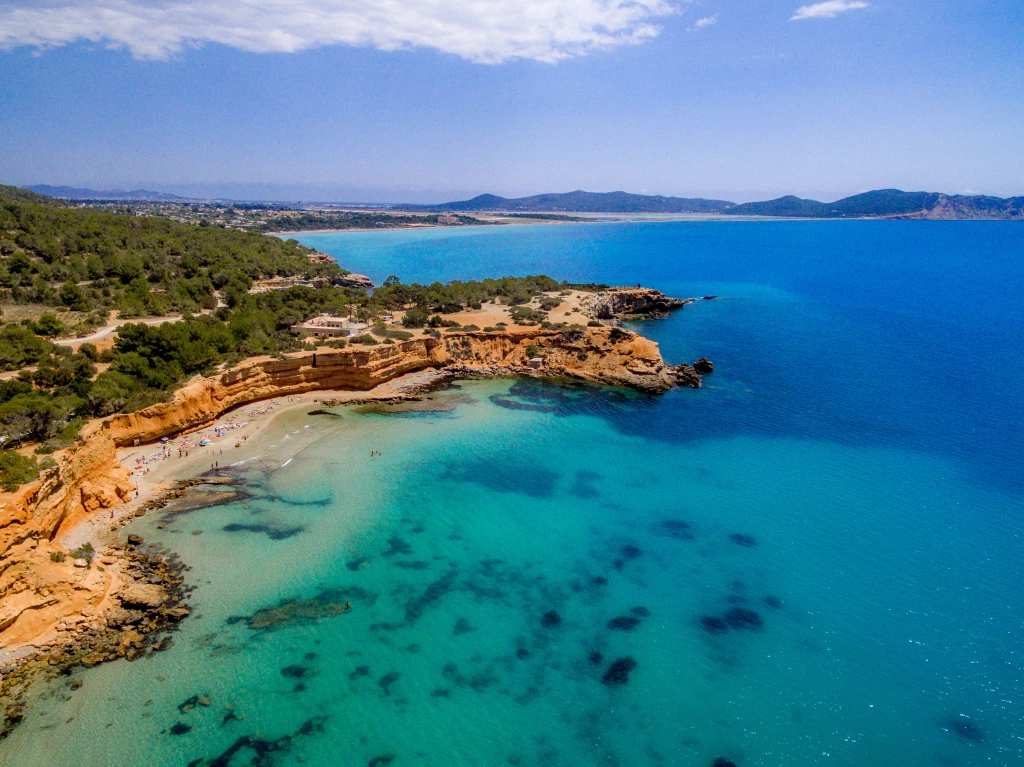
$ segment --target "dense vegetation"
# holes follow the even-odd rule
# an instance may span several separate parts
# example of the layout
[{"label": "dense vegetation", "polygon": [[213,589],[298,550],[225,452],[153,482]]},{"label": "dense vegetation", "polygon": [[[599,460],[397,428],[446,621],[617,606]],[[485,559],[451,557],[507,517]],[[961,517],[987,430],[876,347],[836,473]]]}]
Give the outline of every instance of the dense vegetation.
[{"label": "dense vegetation", "polygon": [[[436,218],[432,216],[353,211],[331,212],[311,212],[269,215],[260,223],[252,227],[252,231],[269,232],[291,232],[296,231],[395,228],[414,226],[433,225],[437,223]],[[470,216],[457,216],[459,225],[481,224],[485,222]]]},{"label": "dense vegetation", "polygon": [[[536,319],[544,316],[521,306],[544,291],[558,290],[563,286],[548,277],[525,277],[429,285],[404,285],[394,277],[371,295],[362,290],[325,285],[319,288],[299,287],[251,295],[244,291],[228,293],[228,305],[206,315],[187,315],[180,321],[160,325],[130,324],[119,327],[114,348],[100,354],[92,344],[83,344],[77,352],[48,342],[20,324],[0,327],[0,350],[11,369],[35,364],[35,370],[22,370],[17,379],[0,382],[0,442],[5,445],[39,442],[38,452],[50,452],[70,444],[82,423],[89,418],[133,411],[165,399],[188,378],[251,356],[299,350],[307,343],[291,334],[290,326],[323,312],[342,315],[353,313],[370,321],[393,310],[406,309],[410,327],[439,326],[431,317],[494,300],[513,305]],[[410,339],[410,333],[375,323],[370,334],[353,342],[377,344],[376,336],[389,341]],[[96,363],[109,363],[109,369],[97,375]]]},{"label": "dense vegetation", "polygon": [[163,315],[173,311],[196,311],[217,307],[215,291],[246,291],[255,279],[271,276],[334,276],[343,273],[334,263],[311,263],[306,254],[312,251],[294,241],[216,227],[199,227],[155,217],[127,216],[102,211],[22,200],[31,193],[11,187],[0,187],[0,302],[44,305],[84,313],[84,321],[100,325],[113,308],[122,316]]},{"label": "dense vegetation", "polygon": [[[251,294],[247,291],[256,276],[318,273],[341,274],[338,266],[310,264],[299,244],[272,237],[110,212],[17,201],[0,186],[0,284],[5,285],[0,297],[105,314],[113,307],[125,314],[183,310],[182,320],[159,325],[129,324],[119,327],[113,348],[101,352],[91,343],[83,343],[76,352],[47,340],[61,332],[61,321],[51,312],[30,320],[0,324],[0,369],[20,371],[16,378],[0,382],[0,485],[9,490],[35,477],[44,463],[9,449],[30,444],[42,456],[70,445],[87,419],[136,410],[166,399],[189,378],[258,354],[274,355],[313,346],[289,332],[292,325],[322,313],[356,316],[371,322],[371,330],[351,343],[386,344],[411,338],[411,332],[387,326],[378,319],[397,310],[406,310],[407,326],[432,328],[453,325],[438,315],[493,302],[509,305],[532,322],[545,316],[525,306],[542,294],[567,287],[544,275],[406,286],[395,276],[373,291],[327,284]],[[542,296],[542,309],[557,305],[559,298]],[[317,343],[341,347],[341,339]],[[216,288],[221,303],[212,300]]]}]

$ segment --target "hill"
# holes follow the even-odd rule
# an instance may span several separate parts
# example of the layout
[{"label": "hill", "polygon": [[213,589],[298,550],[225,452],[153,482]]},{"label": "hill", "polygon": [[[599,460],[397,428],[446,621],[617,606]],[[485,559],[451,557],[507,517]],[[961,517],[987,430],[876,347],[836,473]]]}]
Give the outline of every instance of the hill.
[{"label": "hill", "polygon": [[65,186],[31,185],[24,188],[49,197],[73,200],[137,200],[160,201],[181,201],[189,199],[171,194],[141,189],[128,191],[124,190],[97,190]]},{"label": "hill", "polygon": [[404,210],[477,211],[583,212],[632,213],[720,213],[733,206],[732,202],[699,198],[682,198],[633,194],[620,191],[608,193],[594,193],[577,190],[569,193],[550,193],[518,198],[505,198],[490,194],[480,195],[469,200],[449,202],[434,206],[403,205],[394,207]]},{"label": "hill", "polygon": [[1002,198],[980,195],[950,195],[928,192],[906,192],[896,189],[882,189],[851,196],[832,202],[823,202],[789,195],[772,200],[737,204],[721,200],[640,195],[623,192],[601,193],[575,192],[543,194],[518,198],[507,198],[485,193],[469,200],[448,202],[433,206],[411,205],[394,206],[398,210],[526,212],[667,213],[715,214],[793,218],[842,218],[875,217],[921,219],[1024,219],[1024,197]]},{"label": "hill", "polygon": [[216,308],[215,290],[225,294],[248,290],[256,279],[277,276],[284,277],[339,276],[344,272],[334,263],[312,263],[307,255],[314,252],[294,241],[214,226],[198,226],[152,216],[122,215],[97,209],[72,207],[13,187],[0,187],[0,302],[65,307],[81,314],[78,321],[101,324],[111,310],[117,310],[123,318]]},{"label": "hill", "polygon": [[15,186],[5,185],[0,185],[0,201],[43,204],[53,204],[60,205],[64,203],[39,193]]},{"label": "hill", "polygon": [[948,195],[940,193],[910,192],[894,189],[872,191],[848,197],[829,203],[795,197],[791,195],[767,201],[740,204],[723,211],[728,215],[735,215],[808,218],[880,217],[910,219],[950,220],[955,219],[1024,219],[1024,197],[1002,198],[979,195]]}]

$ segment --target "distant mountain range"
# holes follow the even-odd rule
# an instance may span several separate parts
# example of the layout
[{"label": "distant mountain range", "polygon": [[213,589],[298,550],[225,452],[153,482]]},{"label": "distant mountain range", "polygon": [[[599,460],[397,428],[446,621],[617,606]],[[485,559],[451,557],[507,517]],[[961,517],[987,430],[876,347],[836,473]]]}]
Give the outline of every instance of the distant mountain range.
[{"label": "distant mountain range", "polygon": [[121,200],[144,201],[161,201],[165,202],[184,201],[190,199],[171,194],[141,189],[128,191],[124,190],[98,190],[65,186],[31,185],[23,188],[50,197],[73,200]]},{"label": "distant mountain range", "polygon": [[444,203],[432,206],[414,205],[393,206],[402,210],[515,212],[672,213],[711,214],[797,218],[847,218],[876,217],[916,219],[1024,219],[1024,197],[1002,198],[979,195],[955,195],[887,189],[863,193],[829,203],[789,196],[767,201],[738,204],[722,200],[639,195],[622,192],[594,193],[580,191],[536,195],[522,198],[505,198],[489,194],[480,195],[469,200]]},{"label": "distant mountain range", "polygon": [[487,211],[499,211],[625,213],[720,213],[736,204],[727,201],[698,198],[685,198],[641,195],[623,192],[597,193],[575,191],[567,193],[551,193],[519,198],[505,198],[490,194],[479,195],[470,200],[444,203],[436,206],[412,205],[392,206],[406,210]]},{"label": "distant mountain range", "polygon": [[[543,194],[517,198],[507,198],[485,193],[468,200],[447,202],[436,205],[391,205],[392,210],[427,212],[588,213],[615,213],[706,214],[787,218],[883,218],[949,220],[962,219],[997,220],[1024,220],[1024,196],[1005,198],[980,195],[952,195],[928,192],[906,192],[895,189],[883,189],[855,195],[832,202],[822,202],[790,195],[767,201],[740,203],[714,199],[655,196],[622,192],[598,193],[579,191]],[[97,190],[64,186],[32,185],[23,188],[50,197],[72,200],[108,200],[178,202],[193,199],[149,190]]]},{"label": "distant mountain range", "polygon": [[741,215],[806,218],[882,217],[910,219],[1024,219],[1024,197],[1002,198],[980,195],[948,195],[940,193],[914,192],[888,189],[868,192],[841,199],[831,203],[799,198],[791,195],[768,201],[739,204],[724,211],[727,215]]}]

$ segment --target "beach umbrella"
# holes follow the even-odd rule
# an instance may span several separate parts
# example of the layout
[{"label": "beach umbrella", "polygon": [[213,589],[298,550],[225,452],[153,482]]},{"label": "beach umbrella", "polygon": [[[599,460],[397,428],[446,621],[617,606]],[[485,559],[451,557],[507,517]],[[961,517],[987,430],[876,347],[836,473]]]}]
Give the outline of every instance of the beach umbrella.
[{"label": "beach umbrella", "polygon": [[166,437],[162,437],[161,440],[163,442],[168,442],[169,440],[169,438],[165,436]]}]

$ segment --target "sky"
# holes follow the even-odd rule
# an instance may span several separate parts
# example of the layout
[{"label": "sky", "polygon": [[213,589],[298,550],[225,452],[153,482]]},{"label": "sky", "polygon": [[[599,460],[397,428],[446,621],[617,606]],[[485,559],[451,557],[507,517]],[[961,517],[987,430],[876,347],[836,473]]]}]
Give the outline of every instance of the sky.
[{"label": "sky", "polygon": [[442,202],[486,192],[510,196],[577,189],[707,197],[740,202],[789,194],[828,200],[875,188],[1024,195],[1024,1],[1016,0],[835,0],[810,4],[789,0],[203,0],[0,0],[0,183],[157,190],[202,197],[363,202]]}]

